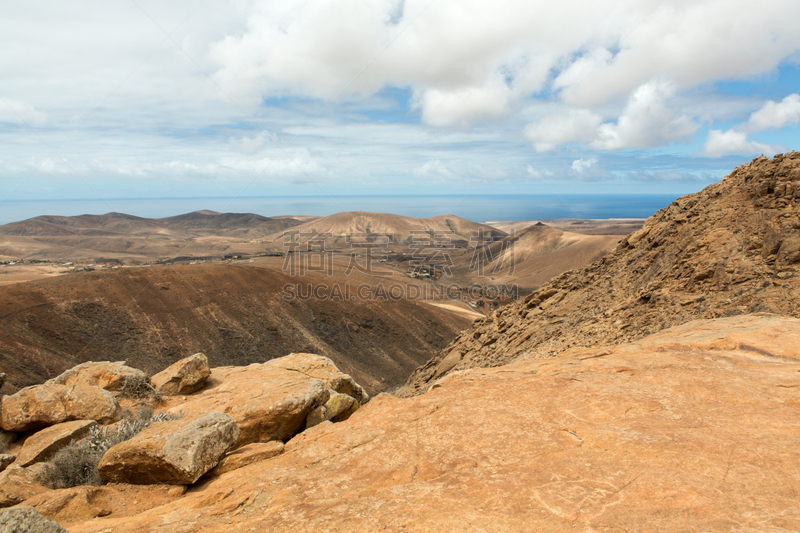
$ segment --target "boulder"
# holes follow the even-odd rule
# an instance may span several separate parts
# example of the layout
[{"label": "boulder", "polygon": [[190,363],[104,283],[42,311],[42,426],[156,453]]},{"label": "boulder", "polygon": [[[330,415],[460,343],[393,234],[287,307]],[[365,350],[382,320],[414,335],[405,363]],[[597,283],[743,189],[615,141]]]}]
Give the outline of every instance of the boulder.
[{"label": "boulder", "polygon": [[185,402],[174,406],[169,410],[186,414],[195,414],[210,411],[224,412],[232,417],[242,431],[234,449],[255,442],[286,441],[304,429],[308,413],[326,403],[335,387],[350,390],[362,398],[367,394],[349,376],[338,371],[329,359],[314,354],[292,354],[286,357],[244,367],[225,367],[215,368],[204,390],[187,398]]},{"label": "boulder", "polygon": [[0,428],[0,453],[7,453],[10,445],[15,441],[17,437],[15,433],[5,431]]},{"label": "boulder", "polygon": [[351,415],[359,408],[359,403],[352,397],[346,394],[337,393],[333,393],[325,405],[329,419],[335,422],[346,420]]},{"label": "boulder", "polygon": [[0,473],[4,470],[16,460],[16,456],[7,454],[0,454]]},{"label": "boulder", "polygon": [[73,420],[94,420],[101,423],[111,422],[118,417],[120,409],[116,400],[111,393],[99,387],[79,384],[68,386],[48,382],[44,384],[27,387],[14,394],[3,398],[0,414],[0,426],[7,431],[27,431]]},{"label": "boulder", "polygon": [[27,438],[18,454],[17,460],[20,466],[28,466],[35,463],[48,460],[57,452],[72,441],[82,438],[97,424],[94,420],[78,420],[54,425],[40,431]]},{"label": "boulder", "polygon": [[215,477],[223,474],[246,466],[258,462],[280,455],[284,450],[284,444],[280,441],[272,441],[265,443],[254,443],[247,445],[227,454],[219,463],[218,465],[207,473],[207,477]]},{"label": "boulder", "polygon": [[34,508],[26,506],[21,506],[10,509],[0,510],[0,531],[12,533],[67,533],[67,530],[51,520],[39,514]]},{"label": "boulder", "polygon": [[240,431],[231,417],[220,412],[208,412],[188,417],[177,420],[154,423],[131,439],[112,447],[105,454],[97,467],[103,483],[158,484],[172,484],[179,485],[192,484],[204,474],[217,465],[221,457],[236,442]]},{"label": "boulder", "polygon": [[351,376],[340,371],[329,358],[315,354],[305,353],[293,353],[286,356],[272,360],[266,363],[276,367],[304,373],[310,377],[323,380],[331,390],[353,397],[361,406],[369,400],[369,396],[366,392]]},{"label": "boulder", "polygon": [[175,363],[152,377],[151,382],[157,392],[163,395],[173,395],[190,394],[200,389],[205,383],[211,372],[207,358],[203,353],[197,353]]},{"label": "boulder", "polygon": [[86,362],[69,369],[49,382],[61,385],[85,385],[96,386],[109,391],[118,392],[123,390],[127,382],[140,382],[147,379],[144,371],[125,366],[126,361],[110,362]]},{"label": "boulder", "polygon": [[308,416],[306,420],[306,428],[309,428],[329,420],[336,422],[345,420],[359,408],[359,403],[351,396],[344,394],[333,392],[325,405],[315,408]]},{"label": "boulder", "polygon": [[35,495],[50,490],[39,483],[35,473],[27,469],[12,464],[0,473],[0,508],[9,507],[20,503]]}]

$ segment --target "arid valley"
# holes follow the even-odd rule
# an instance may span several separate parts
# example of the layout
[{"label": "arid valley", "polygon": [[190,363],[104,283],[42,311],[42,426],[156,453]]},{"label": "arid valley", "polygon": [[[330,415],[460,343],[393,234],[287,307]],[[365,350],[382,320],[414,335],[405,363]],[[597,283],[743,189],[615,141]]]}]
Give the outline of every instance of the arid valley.
[{"label": "arid valley", "polygon": [[800,152],[759,158],[698,193],[682,197],[647,219],[474,222],[448,214],[426,219],[362,212],[299,218],[197,212],[165,219],[147,219],[113,213],[101,216],[43,217],[0,226],[0,363],[3,397],[0,412],[0,530],[93,532],[300,531],[794,531],[800,528],[800,395],[800,213]]}]

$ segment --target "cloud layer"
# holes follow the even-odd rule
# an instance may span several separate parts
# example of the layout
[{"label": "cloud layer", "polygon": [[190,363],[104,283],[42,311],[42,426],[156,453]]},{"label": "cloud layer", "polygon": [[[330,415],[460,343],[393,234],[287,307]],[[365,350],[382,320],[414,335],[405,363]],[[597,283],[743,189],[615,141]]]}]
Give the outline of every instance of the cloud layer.
[{"label": "cloud layer", "polygon": [[[313,183],[329,193],[363,191],[366,186],[387,191],[413,187],[467,190],[523,187],[574,180],[616,183],[619,190],[662,183],[687,187],[735,160],[714,160],[731,154],[740,159],[797,146],[800,102],[796,87],[776,73],[796,72],[800,53],[800,3],[790,0],[757,3],[751,0],[608,0],[551,2],[512,0],[499,4],[473,0],[305,0],[290,2],[240,0],[224,5],[211,2],[138,0],[128,3],[19,3],[6,8],[0,24],[0,199],[26,189],[20,183],[41,178],[95,180],[119,178],[187,180],[210,192],[210,183],[231,182],[235,191],[303,192],[301,184]],[[777,81],[766,94],[747,87],[770,76]]]}]

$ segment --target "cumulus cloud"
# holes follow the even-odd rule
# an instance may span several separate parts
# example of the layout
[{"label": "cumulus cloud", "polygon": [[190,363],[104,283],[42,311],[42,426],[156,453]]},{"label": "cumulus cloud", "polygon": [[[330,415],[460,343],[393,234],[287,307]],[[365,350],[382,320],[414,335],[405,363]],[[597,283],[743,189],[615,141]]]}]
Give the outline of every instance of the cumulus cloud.
[{"label": "cumulus cloud", "polygon": [[[524,99],[550,86],[573,108],[591,108],[623,98],[655,79],[669,79],[683,89],[718,79],[744,77],[768,72],[800,47],[800,37],[792,21],[800,19],[800,5],[789,0],[772,2],[756,7],[749,0],[680,2],[653,7],[633,0],[621,0],[601,11],[576,0],[557,3],[525,0],[510,0],[500,7],[477,0],[406,0],[398,5],[397,0],[311,0],[287,3],[254,1],[245,31],[229,35],[210,46],[210,57],[217,65],[214,78],[229,92],[254,96],[278,93],[332,99],[341,94],[372,94],[386,86],[411,86],[416,93],[423,119],[433,125],[465,125],[510,113]],[[684,136],[691,126],[681,121],[669,125],[665,140]],[[610,132],[610,145],[626,144]]]},{"label": "cumulus cloud", "polygon": [[768,101],[758,110],[752,113],[748,122],[743,128],[744,131],[751,132],[756,132],[772,128],[775,129],[780,129],[789,124],[797,125],[800,120],[800,94],[795,93],[786,97],[780,102]]},{"label": "cumulus cloud", "polygon": [[717,157],[728,154],[772,154],[776,152],[777,148],[761,143],[748,140],[745,133],[731,129],[724,132],[720,130],[713,129],[708,131],[708,136],[704,144],[705,154],[712,157]]},{"label": "cumulus cloud", "polygon": [[692,134],[697,130],[698,126],[689,116],[678,113],[667,105],[668,99],[675,95],[676,89],[674,85],[663,81],[655,81],[647,83],[636,89],[629,99],[626,107],[616,124],[603,124],[599,129],[598,139],[592,144],[596,149],[613,150],[629,147],[649,147],[669,144],[669,142],[690,140]]}]

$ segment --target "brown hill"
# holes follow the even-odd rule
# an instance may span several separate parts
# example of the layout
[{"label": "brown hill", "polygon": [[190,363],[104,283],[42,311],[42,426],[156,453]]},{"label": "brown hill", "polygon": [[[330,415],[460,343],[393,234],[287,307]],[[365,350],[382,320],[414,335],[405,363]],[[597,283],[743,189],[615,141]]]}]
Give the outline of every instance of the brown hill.
[{"label": "brown hill", "polygon": [[[305,233],[315,230],[321,233],[331,233],[334,242],[344,242],[344,236],[348,233],[357,233],[383,235],[392,234],[396,244],[405,243],[411,236],[413,231],[451,232],[451,242],[460,241],[468,243],[482,232],[487,235],[498,237],[506,236],[505,232],[483,224],[477,223],[452,215],[444,215],[426,218],[417,218],[391,214],[356,211],[352,212],[344,212],[312,220],[301,225],[293,227],[292,231],[298,230]],[[272,235],[273,240],[281,237],[282,232]]]},{"label": "brown hill", "polygon": [[149,219],[118,213],[69,217],[55,216],[43,216],[0,226],[0,255],[31,260],[101,262],[113,261],[140,262],[179,255],[198,256],[214,254],[221,255],[230,250],[249,253],[263,251],[264,246],[250,244],[251,240],[264,238],[268,235],[285,230],[302,223],[292,218],[270,218],[248,213],[218,213],[204,211],[160,219]]},{"label": "brown hill", "polygon": [[760,311],[800,317],[800,280],[797,275],[800,264],[800,212],[800,151],[770,158],[760,157],[698,193],[684,196],[648,219],[642,228],[624,239],[613,253],[580,270],[564,273],[522,300],[497,311],[492,317],[479,321],[410,377],[404,395],[426,391],[432,382],[449,372],[470,367],[498,366],[516,360],[549,357],[570,348],[627,342],[697,318],[713,318]]},{"label": "brown hill", "polygon": [[[470,323],[470,319],[430,305],[408,301],[345,301],[306,299],[283,300],[283,286],[299,280],[262,267],[210,265],[147,267],[78,273],[56,278],[0,287],[0,371],[7,373],[9,384],[18,387],[40,382],[84,361],[121,360],[152,373],[189,354],[203,351],[214,366],[245,365],[300,351],[324,354],[373,392],[402,383],[413,369],[433,355]],[[302,285],[321,282],[303,278]]]},{"label": "brown hill", "polygon": [[521,292],[525,293],[541,286],[555,276],[574,268],[578,268],[590,263],[612,251],[621,239],[617,235],[587,235],[562,231],[539,222],[511,235],[489,244],[480,255],[486,261],[483,265],[483,273],[476,267],[474,254],[463,256],[456,260],[453,269],[454,274],[471,283],[506,283],[518,285]]}]

